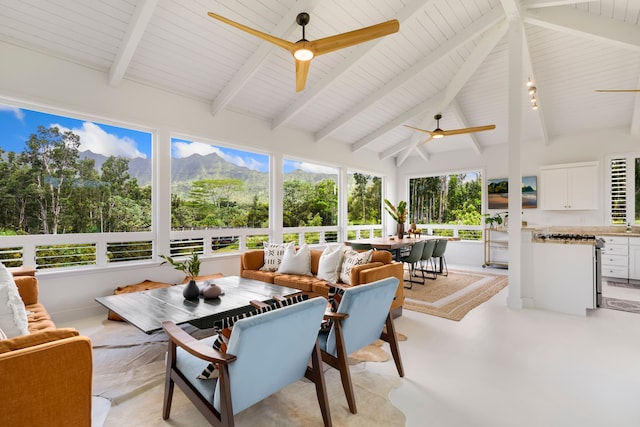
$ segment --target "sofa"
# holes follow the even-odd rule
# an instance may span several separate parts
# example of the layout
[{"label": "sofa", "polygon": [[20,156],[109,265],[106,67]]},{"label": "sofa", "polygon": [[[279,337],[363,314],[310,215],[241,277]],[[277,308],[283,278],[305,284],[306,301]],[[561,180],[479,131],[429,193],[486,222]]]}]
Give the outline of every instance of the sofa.
[{"label": "sofa", "polygon": [[72,328],[57,328],[45,308],[38,300],[38,281],[33,270],[19,268],[12,271],[21,298],[26,307],[29,334],[0,340],[0,379],[2,383],[0,390],[0,426],[91,426],[92,376],[92,347],[89,338],[79,335],[78,331]]},{"label": "sofa", "polygon": [[[240,265],[240,276],[248,279],[252,279],[287,287],[295,288],[308,293],[321,295],[327,297],[332,284],[316,277],[321,256],[324,251],[311,249],[310,253],[311,275],[284,274],[276,272],[259,270],[264,264],[264,250],[256,250],[244,252],[241,256]],[[350,273],[350,285],[338,282],[337,285],[345,287],[356,286],[360,284],[369,283],[388,277],[395,277],[399,279],[399,284],[391,308],[392,316],[397,317],[401,315],[404,298],[403,265],[392,260],[392,254],[387,251],[380,251],[374,250],[369,263],[354,266]]]}]

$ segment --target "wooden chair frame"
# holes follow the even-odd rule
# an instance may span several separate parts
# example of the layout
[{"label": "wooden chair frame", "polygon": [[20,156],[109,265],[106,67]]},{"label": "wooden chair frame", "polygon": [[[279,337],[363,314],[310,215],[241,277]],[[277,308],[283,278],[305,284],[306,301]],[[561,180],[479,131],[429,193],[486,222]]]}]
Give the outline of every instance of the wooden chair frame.
[{"label": "wooden chair frame", "polygon": [[[220,352],[192,337],[172,322],[166,321],[161,324],[169,339],[169,345],[167,362],[162,416],[165,421],[170,415],[174,387],[175,383],[213,427],[234,427],[233,406],[230,397],[231,395],[228,366],[236,360],[236,356]],[[181,347],[190,354],[203,360],[216,364],[219,370],[220,394],[220,413],[215,409],[212,403],[206,400],[176,367],[176,353],[177,347]],[[320,350],[317,340],[311,355],[311,366],[308,367],[304,376],[315,384],[316,392],[325,427],[332,427],[328,398],[322,367]]]},{"label": "wooden chair frame", "polygon": [[[350,316],[345,313],[336,313],[328,311],[325,314],[325,319],[332,320],[336,338],[336,357],[324,351],[321,351],[323,361],[340,372],[341,380],[348,404],[351,413],[356,414],[357,410],[354,391],[349,369],[348,358],[342,327],[342,321]],[[381,331],[380,339],[388,343],[390,347],[397,370],[400,377],[404,377],[404,371],[398,345],[398,342],[392,315],[389,311],[386,320],[386,326],[385,330]]]}]

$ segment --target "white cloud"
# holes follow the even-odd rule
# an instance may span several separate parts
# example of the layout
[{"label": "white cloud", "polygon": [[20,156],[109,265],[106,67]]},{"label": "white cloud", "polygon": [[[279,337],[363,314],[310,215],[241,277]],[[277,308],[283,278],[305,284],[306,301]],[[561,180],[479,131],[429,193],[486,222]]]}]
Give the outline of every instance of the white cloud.
[{"label": "white cloud", "polygon": [[216,147],[209,144],[197,142],[173,142],[173,156],[177,158],[185,158],[195,154],[206,155],[215,153],[222,158],[227,161],[238,166],[246,167],[253,170],[262,171],[266,169],[266,165],[260,162],[256,159],[249,156],[243,157],[226,153]]},{"label": "white cloud", "polygon": [[128,137],[121,138],[113,134],[109,134],[96,124],[91,122],[83,122],[82,127],[80,128],[69,129],[57,124],[50,125],[55,126],[59,128],[61,132],[71,131],[80,137],[80,144],[79,151],[84,151],[89,150],[95,153],[107,156],[117,156],[129,158],[147,158],[146,154],[138,150],[135,141]]},{"label": "white cloud", "polygon": [[15,118],[22,122],[24,119],[24,112],[19,108],[11,106],[0,104],[0,111],[4,111],[11,112],[14,114]]},{"label": "white cloud", "polygon": [[309,163],[303,162],[292,161],[291,164],[295,169],[299,169],[311,173],[334,174],[338,172],[336,168],[332,167]]}]

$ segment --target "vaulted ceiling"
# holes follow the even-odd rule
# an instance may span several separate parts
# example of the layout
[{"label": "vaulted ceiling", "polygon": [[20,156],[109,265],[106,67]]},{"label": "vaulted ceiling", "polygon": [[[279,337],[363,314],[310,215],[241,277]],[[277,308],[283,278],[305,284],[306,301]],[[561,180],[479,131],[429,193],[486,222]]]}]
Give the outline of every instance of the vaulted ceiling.
[{"label": "vaulted ceiling", "polygon": [[[418,0],[257,0],[235,1],[207,0],[0,0],[0,40],[52,55],[105,72],[105,83],[115,86],[128,79],[209,103],[213,116],[227,109],[270,121],[272,128],[291,126],[310,133],[319,145],[328,138],[350,145],[352,151],[373,150],[382,158],[395,157],[399,166],[410,154],[429,158],[431,153],[454,150],[473,150],[480,154],[487,146],[507,143],[509,120],[509,91],[521,90],[522,140],[546,144],[561,136],[619,127],[640,138],[640,93],[598,93],[595,89],[640,89],[640,0]],[[301,28],[295,23],[298,12],[308,12],[311,18],[306,28],[306,39],[315,40],[396,18],[400,23],[400,32],[313,58],[304,91],[296,92],[294,60],[288,51],[207,16],[210,11],[255,29],[294,42],[301,38]],[[405,124],[425,129],[435,129],[434,115],[441,112],[440,128],[447,129],[495,124],[495,130],[443,138],[422,143],[429,135],[406,128]],[[511,37],[515,28],[522,36],[522,65],[521,89],[509,84]],[[530,79],[535,87],[538,109],[533,111],[525,83]]]}]

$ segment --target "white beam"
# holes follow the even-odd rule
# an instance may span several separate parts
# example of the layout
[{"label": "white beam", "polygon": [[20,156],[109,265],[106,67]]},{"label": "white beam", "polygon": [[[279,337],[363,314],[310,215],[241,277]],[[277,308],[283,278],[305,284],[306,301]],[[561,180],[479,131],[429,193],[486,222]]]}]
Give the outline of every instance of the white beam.
[{"label": "white beam", "polygon": [[[329,87],[343,74],[358,64],[367,54],[375,49],[378,45],[384,41],[384,37],[357,46],[348,57],[330,71],[324,79],[306,90],[301,95],[293,104],[274,118],[271,124],[272,129],[276,129],[294,117],[305,107],[314,100]],[[423,10],[432,0],[412,0],[414,1],[397,13],[396,18],[401,24]],[[311,67],[314,67],[312,62]]]},{"label": "white beam", "polygon": [[407,148],[414,147],[416,142],[411,138],[407,138],[394,146],[387,149],[380,153],[379,156],[380,160],[384,160],[394,156],[398,153]]},{"label": "white beam", "polygon": [[583,3],[588,3],[594,0],[557,0],[553,1],[539,0],[531,0],[523,5],[524,7],[529,9],[534,8],[541,8],[561,6],[572,5]]},{"label": "white beam", "polygon": [[[459,123],[464,127],[471,127],[469,123],[464,115],[460,106],[458,102],[454,99],[451,105],[454,113],[457,117]],[[482,155],[482,148],[475,133],[472,133],[467,136],[469,136],[472,147],[477,155]]]},{"label": "white beam", "polygon": [[375,140],[394,128],[402,124],[406,121],[420,114],[423,114],[429,111],[442,111],[450,104],[465,84],[473,75],[482,63],[500,40],[505,34],[508,28],[507,22],[503,21],[487,32],[477,45],[471,54],[460,68],[445,90],[421,104],[407,111],[364,138],[352,144],[352,151],[356,151],[364,148]]},{"label": "white beam", "polygon": [[[227,84],[216,98],[211,102],[211,114],[214,116],[224,109],[244,87],[256,72],[260,69],[276,46],[272,43],[262,42],[259,47],[235,74],[231,81]],[[302,10],[311,10],[316,7],[320,0],[301,0],[292,8],[291,8],[275,28],[271,34],[281,38],[291,33],[294,29],[299,27],[295,18]]]},{"label": "white beam", "polygon": [[462,31],[441,45],[431,53],[415,64],[398,75],[393,79],[350,110],[340,115],[338,119],[333,121],[327,126],[316,133],[315,138],[316,143],[321,141],[388,95],[392,93],[407,82],[444,58],[455,52],[460,47],[498,23],[504,16],[503,11],[499,8],[494,8],[493,10],[474,22]]},{"label": "white beam", "polygon": [[636,26],[615,20],[590,15],[582,11],[563,8],[554,8],[552,9],[537,9],[529,10],[524,13],[524,21],[530,24],[582,37],[587,39],[620,47],[636,52],[640,52],[640,33]]},{"label": "white beam", "polygon": [[[640,93],[636,93],[635,97],[631,120],[631,124],[630,135],[640,138]],[[640,78],[637,84],[635,88],[640,88]]]},{"label": "white beam", "polygon": [[[539,90],[544,87],[536,80],[531,57],[526,31],[525,31],[521,22],[522,30],[522,51],[524,64],[523,65],[528,75],[532,80],[536,86],[537,91],[536,94],[536,98],[538,107],[536,115],[539,121],[539,125],[543,136],[544,145],[549,145],[550,141],[548,135],[543,106],[544,90]],[[521,90],[525,90],[524,85]]]},{"label": "white beam", "polygon": [[152,16],[158,3],[158,0],[143,0],[137,4],[133,15],[121,44],[109,72],[109,79],[108,81],[111,86],[117,86],[121,81],[127,69],[141,39]]}]

